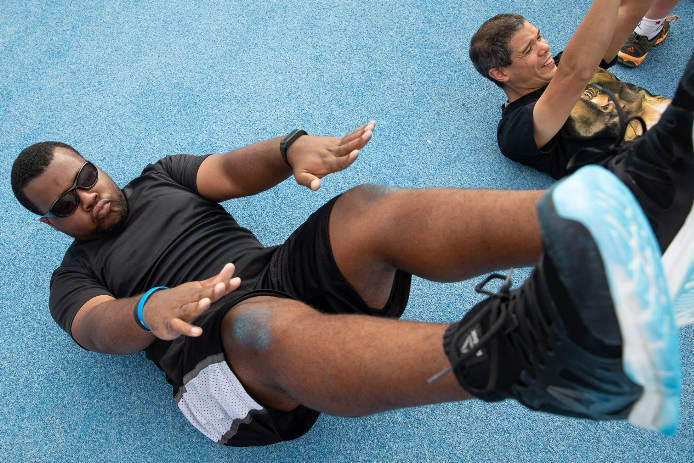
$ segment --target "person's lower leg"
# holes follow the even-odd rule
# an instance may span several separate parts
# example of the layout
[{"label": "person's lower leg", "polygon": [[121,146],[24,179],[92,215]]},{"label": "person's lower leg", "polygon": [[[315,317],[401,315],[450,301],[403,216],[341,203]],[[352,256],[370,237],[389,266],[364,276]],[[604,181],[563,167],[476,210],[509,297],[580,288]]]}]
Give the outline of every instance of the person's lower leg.
[{"label": "person's lower leg", "polygon": [[427,379],[450,364],[442,346],[443,335],[448,325],[383,319],[357,315],[324,315],[297,301],[267,297],[258,297],[242,302],[225,317],[222,330],[222,340],[227,361],[248,392],[263,406],[290,410],[301,404],[319,411],[340,416],[361,416],[388,410],[472,398],[451,375],[432,385],[427,384]]},{"label": "person's lower leg", "polygon": [[655,0],[647,12],[645,13],[644,18],[651,19],[663,19],[668,16],[677,5],[680,0]]},{"label": "person's lower leg", "polygon": [[614,31],[613,36],[604,56],[604,60],[609,63],[614,59],[622,46],[629,36],[652,5],[653,0],[622,0],[618,15],[617,24]]}]

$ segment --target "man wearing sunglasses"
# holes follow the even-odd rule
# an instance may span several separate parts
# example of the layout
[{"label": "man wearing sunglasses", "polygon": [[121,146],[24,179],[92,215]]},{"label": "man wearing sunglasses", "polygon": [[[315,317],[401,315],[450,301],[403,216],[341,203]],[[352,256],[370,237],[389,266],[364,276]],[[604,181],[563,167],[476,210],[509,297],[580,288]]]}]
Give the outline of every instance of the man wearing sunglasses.
[{"label": "man wearing sunglasses", "polygon": [[[72,227],[64,231],[74,237],[82,241],[92,241],[108,236],[120,227],[127,214],[127,202],[122,193],[108,176],[104,175],[102,179],[109,191],[102,194],[96,204],[92,208],[93,212],[88,216],[83,216],[81,222],[77,216],[69,222]],[[76,211],[80,204],[78,189],[89,190],[97,184],[99,177],[99,169],[89,161],[85,160],[84,164],[79,168],[73,185],[56,199],[41,218],[42,222],[47,224],[57,230],[62,231],[54,226],[50,218],[62,219],[71,216]],[[68,145],[56,143],[56,149],[71,151]],[[90,226],[86,226],[84,222],[88,217]],[[57,157],[58,162],[54,163],[58,168],[61,158]],[[60,222],[66,225],[65,221]]]},{"label": "man wearing sunglasses", "polygon": [[[55,321],[85,349],[122,355],[143,350],[166,373],[180,410],[194,426],[214,442],[235,446],[265,445],[301,437],[323,412],[341,416],[360,416],[398,408],[476,398],[491,402],[512,398],[531,409],[575,417],[605,420],[623,419],[671,435],[677,427],[680,379],[678,343],[673,311],[659,258],[661,250],[676,247],[693,225],[684,223],[694,198],[679,182],[671,186],[689,198],[672,211],[649,210],[647,219],[625,186],[609,172],[596,166],[583,169],[546,192],[440,189],[403,190],[377,185],[356,186],[322,206],[281,245],[265,249],[248,229],[241,228],[219,202],[262,192],[293,175],[298,183],[316,191],[323,176],[348,168],[373,134],[373,121],[342,138],[310,136],[301,131],[222,154],[169,156],[151,165],[121,191],[108,176],[67,145],[46,141],[21,152],[12,169],[12,188],[19,201],[51,227],[76,238],[51,280],[50,309]],[[536,268],[521,288],[510,291],[510,274],[496,295],[479,284],[478,291],[489,296],[452,325],[397,320],[406,308],[412,274],[436,281],[458,281],[498,269],[535,264]],[[694,154],[690,143],[671,145],[668,155],[693,178]],[[648,219],[659,226],[657,241],[650,230]]]}]

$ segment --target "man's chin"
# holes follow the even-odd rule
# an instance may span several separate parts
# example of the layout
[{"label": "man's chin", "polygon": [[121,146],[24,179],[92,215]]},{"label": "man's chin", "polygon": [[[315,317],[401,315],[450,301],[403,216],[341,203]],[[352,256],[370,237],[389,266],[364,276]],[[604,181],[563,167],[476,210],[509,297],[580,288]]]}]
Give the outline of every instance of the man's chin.
[{"label": "man's chin", "polygon": [[99,224],[96,228],[88,233],[82,234],[75,234],[74,238],[83,242],[96,240],[105,238],[119,231],[125,222],[128,212],[128,206],[125,197],[121,195],[113,201],[113,207],[107,217],[109,219],[108,223]]}]

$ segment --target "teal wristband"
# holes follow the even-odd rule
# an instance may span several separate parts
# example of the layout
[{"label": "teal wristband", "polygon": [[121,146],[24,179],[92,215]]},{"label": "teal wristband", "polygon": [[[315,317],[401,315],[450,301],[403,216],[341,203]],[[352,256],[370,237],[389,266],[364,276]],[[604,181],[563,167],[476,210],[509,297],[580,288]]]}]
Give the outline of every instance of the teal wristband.
[{"label": "teal wristband", "polygon": [[134,310],[134,317],[137,324],[143,329],[147,331],[151,331],[145,323],[143,319],[143,309],[146,302],[149,297],[155,292],[159,290],[170,289],[167,287],[161,286],[159,287],[155,287],[146,292],[140,299]]}]

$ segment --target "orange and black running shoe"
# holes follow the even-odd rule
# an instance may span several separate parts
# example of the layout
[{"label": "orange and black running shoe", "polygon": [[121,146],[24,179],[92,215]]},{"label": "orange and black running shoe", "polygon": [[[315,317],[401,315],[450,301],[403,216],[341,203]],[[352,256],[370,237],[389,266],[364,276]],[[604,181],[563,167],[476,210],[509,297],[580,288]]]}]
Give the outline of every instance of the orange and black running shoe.
[{"label": "orange and black running shoe", "polygon": [[662,30],[650,41],[646,36],[637,35],[634,31],[629,37],[618,53],[618,62],[623,65],[630,67],[635,67],[641,64],[650,50],[655,46],[661,43],[667,37],[671,23],[677,21],[678,15],[671,15],[664,19]]}]

